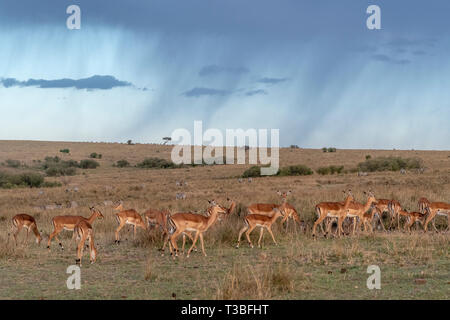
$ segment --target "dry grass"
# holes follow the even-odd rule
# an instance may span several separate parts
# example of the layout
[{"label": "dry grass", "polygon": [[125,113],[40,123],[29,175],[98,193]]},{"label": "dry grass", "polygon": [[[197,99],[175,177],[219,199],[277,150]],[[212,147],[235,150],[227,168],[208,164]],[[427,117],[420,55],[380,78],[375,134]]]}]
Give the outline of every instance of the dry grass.
[{"label": "dry grass", "polygon": [[[337,239],[312,239],[310,233],[315,218],[314,205],[321,201],[342,201],[342,190],[351,188],[358,201],[364,201],[363,191],[371,189],[378,198],[397,198],[406,209],[417,210],[417,200],[423,196],[433,200],[450,202],[450,160],[448,151],[342,150],[331,153],[307,149],[281,149],[281,166],[303,164],[314,169],[331,165],[342,165],[347,169],[354,167],[369,153],[373,158],[383,156],[417,157],[423,160],[427,169],[422,175],[412,171],[403,175],[398,172],[379,172],[360,177],[352,173],[329,176],[265,177],[239,183],[237,179],[249,165],[223,165],[175,169],[146,169],[112,167],[118,160],[125,159],[134,165],[148,157],[169,159],[171,147],[157,145],[11,141],[0,141],[0,163],[10,159],[18,160],[32,167],[34,160],[57,155],[65,159],[82,160],[94,152],[103,154],[98,169],[80,170],[76,176],[45,179],[62,183],[62,187],[35,189],[0,189],[0,298],[114,299],[170,299],[175,292],[179,299],[207,298],[234,299],[271,299],[362,298],[366,299],[419,298],[448,299],[449,259],[449,234],[424,234],[419,230],[409,234],[403,232],[364,234]],[[285,231],[280,225],[274,226],[274,234],[280,246],[274,246],[269,234],[265,233],[262,249],[249,249],[244,242],[239,250],[234,248],[242,221],[237,215],[218,223],[205,234],[206,258],[197,252],[188,259],[181,257],[174,261],[157,250],[162,244],[160,233],[156,229],[146,233],[139,229],[137,240],[133,240],[131,228],[120,231],[123,243],[114,246],[114,231],[117,226],[111,206],[103,202],[123,199],[125,208],[134,208],[141,213],[150,208],[169,208],[172,212],[183,211],[203,212],[208,204],[206,200],[213,199],[225,206],[227,196],[237,202],[237,213],[243,212],[248,204],[255,202],[280,202],[276,190],[293,190],[288,202],[296,207],[306,226],[306,231]],[[105,216],[104,220],[94,222],[95,238],[98,254],[97,264],[82,266],[82,290],[75,292],[65,289],[66,268],[75,261],[75,244],[71,240],[71,233],[63,232],[60,237],[67,248],[61,253],[55,241],[50,252],[45,249],[53,216],[66,214],[89,216],[89,205],[96,205]],[[7,237],[12,217],[19,213],[29,213],[35,217],[43,238],[41,246],[37,246],[31,233],[28,246],[15,247]],[[375,292],[365,288],[366,269],[369,264],[379,264],[382,271],[382,290]],[[45,210],[39,208],[56,202],[64,204],[75,200],[79,207]],[[186,192],[187,200],[175,200],[177,192]],[[437,227],[446,228],[446,219],[439,218]],[[419,286],[413,281],[425,277],[426,283]],[[21,168],[1,168],[10,172],[21,172]],[[175,181],[186,181],[189,185],[178,187]],[[258,231],[251,233],[253,243],[257,241]],[[70,155],[59,153],[64,148],[70,149]]]}]

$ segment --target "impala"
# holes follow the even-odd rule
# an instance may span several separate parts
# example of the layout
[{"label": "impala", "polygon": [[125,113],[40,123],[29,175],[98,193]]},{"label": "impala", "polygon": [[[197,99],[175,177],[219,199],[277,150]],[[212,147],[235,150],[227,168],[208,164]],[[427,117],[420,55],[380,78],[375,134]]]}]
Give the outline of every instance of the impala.
[{"label": "impala", "polygon": [[405,225],[405,229],[407,229],[410,233],[411,229],[411,226],[417,222],[420,222],[422,225],[423,227],[423,223],[425,220],[426,216],[427,215],[420,212],[408,212],[407,224]]},{"label": "impala", "polygon": [[[427,212],[426,208],[430,203],[428,199],[423,197],[421,198],[420,198],[418,202],[419,212],[426,214]],[[437,233],[438,231],[435,225],[435,219],[432,219],[431,221],[433,228]]]},{"label": "impala", "polygon": [[[268,216],[272,216],[274,207],[284,212],[284,216],[281,223],[284,223],[288,218],[292,219],[300,224],[301,222],[299,218],[298,214],[294,207],[287,203],[287,196],[291,194],[291,191],[283,192],[277,191],[277,193],[282,199],[282,203],[281,205],[270,203],[272,204],[264,203],[258,203],[250,205],[247,209],[248,214],[256,214]],[[286,231],[288,226],[288,223],[286,223]]]},{"label": "impala", "polygon": [[252,214],[248,215],[244,218],[245,226],[240,230],[238,238],[238,242],[235,248],[239,248],[241,236],[245,232],[246,237],[251,248],[253,248],[253,245],[251,241],[249,236],[255,227],[260,227],[260,236],[258,242],[258,247],[261,247],[261,241],[263,236],[264,228],[268,231],[272,237],[274,243],[277,245],[277,243],[272,232],[271,227],[278,218],[283,216],[279,208],[273,208],[271,216],[256,214]]},{"label": "impala", "polygon": [[[386,229],[384,225],[382,217],[383,217],[383,213],[390,213],[389,210],[388,205],[391,200],[387,199],[377,199],[377,203],[375,205],[375,209],[377,213],[378,220],[380,223],[383,229],[383,231],[386,231]],[[391,220],[392,222],[392,217]]]},{"label": "impala", "polygon": [[91,217],[87,218],[80,216],[57,216],[52,219],[52,223],[55,230],[50,234],[48,242],[47,248],[50,249],[50,244],[53,237],[57,239],[62,250],[65,250],[61,242],[58,237],[58,235],[61,231],[66,230],[73,231],[76,225],[81,221],[86,221],[92,225],[96,218],[100,219],[104,218],[101,212],[93,207],[90,207],[91,213]]},{"label": "impala", "polygon": [[147,231],[147,225],[144,220],[138,212],[134,209],[124,210],[122,200],[118,205],[114,207],[114,210],[120,211],[114,215],[116,215],[116,219],[119,225],[115,232],[115,243],[119,244],[120,242],[119,233],[122,228],[126,225],[132,225],[134,229],[134,239],[136,238],[136,234],[137,226]]},{"label": "impala", "polygon": [[448,223],[446,231],[450,229],[450,205],[449,203],[439,202],[434,202],[426,204],[426,210],[428,214],[424,223],[424,230],[426,233],[427,229],[428,223],[434,219],[436,215],[447,216]]},{"label": "impala", "polygon": [[170,231],[171,234],[170,239],[170,244],[169,248],[172,254],[175,249],[175,256],[178,256],[178,248],[176,242],[179,235],[187,231],[196,232],[192,245],[186,254],[188,258],[190,254],[200,236],[202,251],[205,257],[206,255],[204,247],[203,234],[206,231],[214,224],[219,217],[219,214],[225,214],[226,212],[212,200],[213,201],[208,201],[212,206],[209,210],[209,216],[204,216],[199,214],[189,213],[177,213],[169,217]]},{"label": "impala", "polygon": [[[314,224],[312,234],[314,238],[316,235],[316,229],[319,224],[324,232],[321,224],[327,217],[334,218],[338,218],[338,235],[340,236],[342,229],[342,224],[346,216],[345,208],[350,202],[354,200],[354,199],[350,189],[344,202],[322,202],[316,205],[315,210],[318,217]],[[327,227],[327,231],[325,233],[325,237],[328,234],[331,223],[329,223]]]},{"label": "impala", "polygon": [[80,220],[77,224],[74,229],[74,234],[76,234],[76,240],[78,241],[77,250],[77,257],[76,262],[81,268],[81,262],[83,254],[84,245],[86,241],[89,241],[90,256],[90,260],[91,264],[95,263],[97,254],[97,251],[95,247],[94,242],[93,230],[91,225],[88,221],[84,220]]},{"label": "impala", "polygon": [[[401,230],[400,229],[400,216],[405,216],[404,211],[402,211],[402,207],[401,207],[400,203],[396,200],[391,200],[388,204],[388,209],[389,211],[391,216],[391,220],[389,229],[391,230],[394,222],[395,218],[397,218],[397,229]],[[400,213],[401,210],[402,212]]]},{"label": "impala", "polygon": [[227,198],[227,201],[231,201],[230,207],[229,208],[223,207],[225,206],[221,206],[219,207],[225,211],[227,216],[231,214],[232,214],[236,207],[236,203],[235,201],[230,199],[231,198]]},{"label": "impala", "polygon": [[344,207],[344,212],[345,210],[347,217],[352,217],[354,222],[353,227],[353,233],[354,235],[358,224],[356,220],[358,217],[360,221],[363,221],[364,214],[376,205],[376,200],[374,196],[371,192],[367,193],[365,192],[363,193],[368,195],[368,197],[367,201],[365,205],[355,201],[351,201],[347,203]]},{"label": "impala", "polygon": [[27,244],[30,231],[34,231],[33,232],[36,238],[36,243],[39,245],[42,239],[37,227],[36,221],[35,221],[34,217],[31,216],[27,214],[18,214],[12,218],[13,228],[13,234],[16,246],[17,246],[17,236],[22,229],[23,228],[27,229],[26,239],[25,240],[24,244]]}]

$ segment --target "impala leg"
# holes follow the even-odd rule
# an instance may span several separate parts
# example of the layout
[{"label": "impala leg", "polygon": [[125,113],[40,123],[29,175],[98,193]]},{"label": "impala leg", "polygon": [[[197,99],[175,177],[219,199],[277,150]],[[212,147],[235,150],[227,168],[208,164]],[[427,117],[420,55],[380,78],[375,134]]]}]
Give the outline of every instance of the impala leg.
[{"label": "impala leg", "polygon": [[245,234],[249,244],[252,249],[253,247],[253,245],[251,241],[249,236],[251,232],[252,232],[255,227],[249,227],[246,232]]},{"label": "impala leg", "polygon": [[15,244],[17,247],[17,237],[22,228],[22,225],[18,225],[15,229],[16,229],[14,233],[13,232],[14,241],[15,239]]},{"label": "impala leg", "polygon": [[276,244],[274,245],[278,245],[276,241],[272,231],[271,228],[272,227],[267,227],[267,229],[270,234],[272,238],[274,243]]},{"label": "impala leg", "polygon": [[436,219],[433,219],[431,222],[433,227],[435,231],[435,232],[439,232],[438,231],[435,224]]},{"label": "impala leg", "polygon": [[201,243],[202,251],[205,257],[208,255],[206,253],[204,247],[203,233],[200,233],[199,235]]},{"label": "impala leg", "polygon": [[137,227],[135,223],[133,227],[134,227],[133,239],[135,240],[136,238],[136,231]]},{"label": "impala leg", "polygon": [[78,243],[77,248],[77,257],[76,262],[81,268],[81,263],[83,252],[84,247],[85,239],[83,236]]},{"label": "impala leg", "polygon": [[261,247],[261,240],[263,236],[264,229],[262,226],[260,229],[260,236],[258,242],[258,247],[262,248]]},{"label": "impala leg", "polygon": [[170,238],[170,243],[172,247],[175,252],[175,256],[178,256],[178,251],[179,253],[178,245],[177,247],[176,241],[181,232],[178,230],[176,230],[172,235]]},{"label": "impala leg", "polygon": [[26,238],[24,244],[26,245],[28,241],[30,230],[30,228],[27,228]]},{"label": "impala leg", "polygon": [[427,232],[427,228],[430,221],[432,221],[435,215],[435,213],[434,212],[430,212],[430,213],[427,217],[424,224],[424,232]]},{"label": "impala leg", "polygon": [[[193,238],[191,233],[189,232],[187,232],[185,233],[188,238],[193,242],[194,242],[194,238]],[[194,247],[194,251],[197,252],[197,248],[195,244]]]},{"label": "impala leg", "polygon": [[[316,234],[316,231],[317,225],[321,224],[326,217],[325,214],[324,216],[320,216],[315,222],[313,226],[313,230],[312,234],[314,238]],[[322,230],[323,232],[323,227]],[[325,235],[326,237],[326,234]]]},{"label": "impala leg", "polygon": [[382,212],[381,215],[378,216],[378,220],[381,225],[384,232],[386,232],[386,229],[384,225],[382,217]]},{"label": "impala leg", "polygon": [[62,231],[62,228],[55,228],[55,229],[52,234],[50,234],[48,242],[47,248],[50,249],[50,244],[52,239],[55,237],[62,249],[63,249],[62,243],[60,241],[57,235]]},{"label": "impala leg", "polygon": [[242,228],[241,229],[238,236],[238,241],[236,247],[237,248],[239,248],[240,244],[241,237],[244,232],[248,229],[248,225],[246,225]]},{"label": "impala leg", "polygon": [[341,237],[341,235],[343,232],[343,227],[342,229],[343,222],[345,218],[341,216],[339,217],[338,218],[338,237]]},{"label": "impala leg", "polygon": [[185,233],[183,233],[182,238],[182,253],[184,256],[184,252],[185,246],[186,237]]},{"label": "impala leg", "polygon": [[120,222],[119,226],[118,227],[115,232],[115,243],[120,243],[120,239],[119,234],[120,230],[125,226],[125,222]]},{"label": "impala leg", "polygon": [[190,253],[195,245],[198,239],[199,235],[200,232],[198,230],[195,235],[194,241],[192,245],[188,251],[187,256],[188,258],[190,254]]}]

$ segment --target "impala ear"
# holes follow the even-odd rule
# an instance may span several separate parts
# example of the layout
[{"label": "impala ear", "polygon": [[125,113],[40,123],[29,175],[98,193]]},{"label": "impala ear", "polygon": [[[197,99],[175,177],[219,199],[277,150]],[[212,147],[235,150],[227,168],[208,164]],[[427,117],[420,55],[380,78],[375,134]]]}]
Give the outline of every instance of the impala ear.
[{"label": "impala ear", "polygon": [[277,194],[280,195],[281,195],[281,192],[278,190],[277,189]]},{"label": "impala ear", "polygon": [[290,195],[291,194],[291,190],[290,189],[287,193],[287,195]]}]

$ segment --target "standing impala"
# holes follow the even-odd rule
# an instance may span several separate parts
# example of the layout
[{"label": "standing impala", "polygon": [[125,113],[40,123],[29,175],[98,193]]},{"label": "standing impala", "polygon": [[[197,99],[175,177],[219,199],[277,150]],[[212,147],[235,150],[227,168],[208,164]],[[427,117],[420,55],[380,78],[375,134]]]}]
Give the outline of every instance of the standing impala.
[{"label": "standing impala", "polygon": [[206,231],[216,222],[220,214],[225,214],[226,212],[213,200],[208,202],[213,206],[209,210],[209,216],[204,216],[199,214],[189,213],[177,213],[169,217],[169,221],[171,232],[169,249],[173,255],[173,250],[175,250],[175,256],[178,256],[178,248],[176,242],[179,235],[187,231],[196,232],[193,243],[187,253],[188,258],[190,254],[200,236],[202,251],[205,257],[206,255],[204,247],[203,234]]},{"label": "standing impala", "polygon": [[75,227],[74,232],[76,235],[76,240],[78,240],[77,251],[77,257],[76,262],[81,268],[81,261],[83,253],[84,245],[87,239],[89,241],[90,257],[90,261],[92,265],[96,261],[97,251],[95,247],[94,242],[93,230],[91,224],[86,220],[80,220]]},{"label": "standing impala", "polygon": [[[421,212],[423,214],[427,214],[427,210],[426,209],[430,202],[427,198],[421,197],[418,202],[419,212]],[[438,231],[435,225],[435,219],[432,219],[431,221],[433,229],[437,232],[439,232]]]},{"label": "standing impala", "polygon": [[134,209],[123,210],[123,203],[121,202],[113,209],[119,211],[116,215],[116,219],[119,225],[115,232],[115,243],[120,244],[119,232],[124,226],[128,224],[134,226],[134,240],[136,237],[136,232],[137,226],[147,231],[147,225],[141,215]]},{"label": "standing impala", "polygon": [[52,219],[52,223],[55,230],[50,234],[48,242],[47,248],[50,249],[50,244],[53,237],[57,239],[62,250],[65,250],[61,242],[58,237],[58,235],[61,231],[66,230],[73,231],[75,227],[79,222],[83,220],[87,222],[92,225],[96,218],[100,219],[104,218],[101,212],[93,207],[90,207],[91,213],[91,217],[87,218],[80,216],[57,216]]},{"label": "standing impala", "polygon": [[34,217],[31,216],[27,214],[18,214],[12,218],[13,228],[14,233],[13,234],[16,246],[17,246],[17,236],[21,230],[23,228],[27,229],[26,238],[24,244],[27,244],[28,238],[30,231],[33,231],[36,237],[36,243],[39,245],[42,239],[37,227],[36,221],[35,221]]},{"label": "standing impala", "polygon": [[448,223],[447,228],[446,230],[450,230],[450,205],[449,203],[439,202],[432,202],[427,204],[426,205],[426,210],[428,214],[424,223],[424,231],[427,232],[427,227],[430,221],[434,219],[436,215],[447,216]]},{"label": "standing impala", "polygon": [[[299,218],[298,214],[294,207],[287,203],[287,196],[291,194],[291,191],[283,192],[277,191],[277,194],[282,198],[282,202],[280,205],[271,203],[258,203],[250,205],[247,209],[248,214],[256,214],[263,215],[271,217],[274,213],[273,209],[276,208],[283,212],[284,216],[281,223],[283,223],[289,219],[292,219],[300,224],[301,222]],[[288,226],[288,222],[286,222],[286,231]]]},{"label": "standing impala", "polygon": [[[334,218],[338,218],[338,235],[340,236],[343,231],[342,226],[343,222],[346,217],[346,211],[344,210],[349,203],[354,200],[354,199],[350,189],[344,202],[321,202],[315,206],[315,210],[318,217],[314,224],[312,234],[314,238],[316,235],[316,229],[319,224],[322,228],[323,232],[323,228],[321,224],[327,217]],[[326,230],[325,237],[328,234],[331,223],[329,223],[327,227],[327,232]]]},{"label": "standing impala", "polygon": [[353,234],[354,236],[358,223],[356,220],[358,217],[360,221],[364,221],[363,217],[365,213],[375,206],[376,204],[376,200],[374,196],[371,192],[367,193],[365,192],[363,193],[368,195],[368,198],[366,204],[364,205],[358,202],[354,201],[349,202],[345,207],[345,210],[348,217],[352,217],[354,219],[353,230]]},{"label": "standing impala", "polygon": [[397,200],[391,200],[388,204],[388,209],[390,213],[391,216],[391,220],[389,229],[391,230],[396,218],[397,218],[397,229],[400,230],[400,216],[405,216],[404,212],[400,204]]},{"label": "standing impala", "polygon": [[252,214],[248,215],[244,218],[245,226],[240,230],[238,238],[238,242],[235,248],[239,248],[240,244],[240,240],[243,233],[245,232],[246,237],[251,248],[253,248],[253,245],[250,239],[249,234],[253,231],[255,227],[260,227],[260,236],[258,242],[258,247],[261,247],[261,241],[263,236],[264,228],[268,231],[272,237],[274,243],[277,245],[277,243],[272,232],[271,227],[278,218],[284,216],[278,208],[273,208],[271,216],[256,214]]}]

